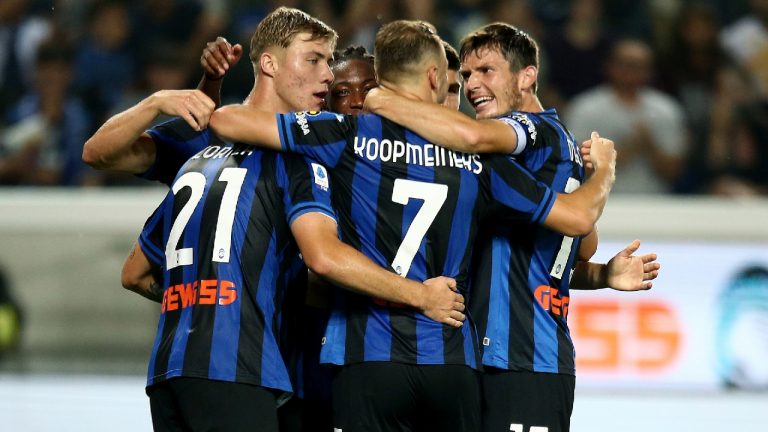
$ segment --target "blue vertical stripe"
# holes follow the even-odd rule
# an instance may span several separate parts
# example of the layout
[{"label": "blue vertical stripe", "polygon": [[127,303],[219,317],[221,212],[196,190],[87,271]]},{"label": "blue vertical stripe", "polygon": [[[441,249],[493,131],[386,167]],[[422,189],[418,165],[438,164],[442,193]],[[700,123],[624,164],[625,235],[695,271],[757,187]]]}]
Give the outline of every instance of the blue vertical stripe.
[{"label": "blue vertical stripe", "polygon": [[238,349],[240,330],[241,309],[244,286],[242,270],[250,267],[245,263],[241,263],[241,254],[247,233],[250,220],[250,215],[257,184],[261,174],[261,158],[251,157],[248,162],[247,172],[238,197],[232,231],[230,263],[218,263],[218,278],[220,286],[223,280],[232,281],[237,294],[234,302],[227,305],[216,304],[216,313],[214,319],[209,368],[209,378],[230,381],[234,381],[237,369]]},{"label": "blue vertical stripe", "polygon": [[260,310],[263,311],[265,323],[264,332],[266,336],[262,338],[262,384],[278,382],[282,378],[288,375],[288,373],[275,340],[271,335],[275,334],[277,330],[272,327],[272,318],[276,312],[274,303],[276,283],[278,276],[270,270],[279,268],[276,233],[273,231],[267,250],[258,285],[256,300]]},{"label": "blue vertical stripe", "polygon": [[332,309],[322,343],[320,355],[320,363],[329,363],[339,365],[345,365],[346,331],[347,327],[345,306],[343,300],[344,293],[338,292],[341,288],[334,287],[335,292],[333,294],[337,303]]},{"label": "blue vertical stripe", "polygon": [[392,341],[390,316],[389,311],[385,308],[372,305],[367,309],[369,310],[364,338],[364,361],[390,361],[390,357]]},{"label": "blue vertical stripe", "polygon": [[489,365],[506,369],[508,363],[510,320],[509,270],[511,254],[511,247],[509,241],[503,237],[493,237],[492,242],[492,266],[491,283],[489,297],[489,315],[487,331],[485,335],[478,335],[482,338],[487,337],[489,345],[485,347],[483,354],[483,363]]}]

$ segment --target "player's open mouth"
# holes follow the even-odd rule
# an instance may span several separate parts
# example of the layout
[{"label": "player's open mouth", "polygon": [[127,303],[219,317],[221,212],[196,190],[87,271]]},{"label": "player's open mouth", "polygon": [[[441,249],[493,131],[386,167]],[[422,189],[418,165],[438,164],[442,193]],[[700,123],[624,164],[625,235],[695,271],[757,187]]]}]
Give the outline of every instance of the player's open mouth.
[{"label": "player's open mouth", "polygon": [[481,96],[483,97],[479,97],[472,100],[472,104],[475,108],[476,109],[481,108],[488,104],[494,100],[494,98],[490,96]]},{"label": "player's open mouth", "polygon": [[317,98],[323,100],[325,100],[325,98],[328,92],[326,91],[322,91],[324,92],[319,92],[312,94]]}]

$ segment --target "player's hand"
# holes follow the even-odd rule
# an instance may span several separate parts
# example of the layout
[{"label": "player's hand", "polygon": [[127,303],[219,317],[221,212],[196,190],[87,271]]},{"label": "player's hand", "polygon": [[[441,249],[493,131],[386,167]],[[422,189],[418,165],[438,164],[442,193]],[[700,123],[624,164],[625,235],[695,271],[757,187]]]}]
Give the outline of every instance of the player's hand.
[{"label": "player's hand", "polygon": [[205,73],[206,78],[210,80],[218,80],[224,77],[229,68],[238,63],[243,53],[243,47],[239,44],[232,45],[224,38],[220,36],[214,41],[208,42],[201,55],[200,59],[200,63]]},{"label": "player's hand", "polygon": [[451,278],[441,276],[424,281],[424,296],[422,304],[420,308],[424,314],[435,321],[449,325],[456,328],[461,327],[466,318],[463,312],[465,310],[464,297],[457,292],[456,281]]},{"label": "player's hand", "polygon": [[378,86],[378,87],[370,89],[366,95],[363,107],[363,111],[366,112],[376,113],[383,107],[390,103],[392,103],[391,98],[397,96],[394,92],[382,86]]},{"label": "player's hand", "polygon": [[600,137],[597,131],[593,131],[591,135],[591,141],[589,145],[589,158],[594,169],[595,170],[606,170],[615,176],[616,152],[614,148],[614,142],[609,139]]},{"label": "player's hand", "polygon": [[586,140],[582,142],[580,148],[580,152],[584,165],[585,170],[587,171],[586,175],[591,175],[594,170],[594,167],[591,161],[591,154],[590,156],[592,140],[591,140]]},{"label": "player's hand", "polygon": [[215,105],[214,101],[199,90],[162,90],[153,94],[150,98],[152,103],[154,103],[159,114],[163,114],[182,117],[193,129],[199,131],[207,127],[211,116],[215,109]]},{"label": "player's hand", "polygon": [[606,280],[608,287],[621,291],[634,291],[650,289],[653,285],[652,280],[656,279],[659,273],[660,267],[660,263],[656,262],[657,256],[655,253],[651,253],[637,256],[633,254],[639,249],[641,242],[635,239],[631,244],[612,258],[606,265],[607,276]]}]

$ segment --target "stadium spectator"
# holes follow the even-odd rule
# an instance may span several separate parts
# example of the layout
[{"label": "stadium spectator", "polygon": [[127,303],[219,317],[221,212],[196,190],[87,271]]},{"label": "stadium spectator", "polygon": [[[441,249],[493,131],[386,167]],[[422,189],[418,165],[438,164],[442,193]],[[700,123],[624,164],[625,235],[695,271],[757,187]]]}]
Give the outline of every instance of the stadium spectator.
[{"label": "stadium spectator", "polygon": [[720,35],[720,41],[725,51],[734,58],[738,65],[747,70],[759,87],[760,91],[764,94],[768,94],[768,26],[768,0],[749,0],[750,13],[724,28]]},{"label": "stadium spectator", "polygon": [[72,66],[73,49],[58,39],[52,39],[43,43],[37,50],[33,89],[19,100],[7,115],[9,125],[0,138],[0,183],[5,184],[30,185],[63,185],[68,186],[89,185],[99,183],[99,175],[81,162],[82,145],[91,129],[91,120],[81,101],[69,92],[73,76]]},{"label": "stadium spectator", "polygon": [[691,136],[691,147],[687,153],[683,171],[676,187],[676,192],[689,193],[705,193],[712,177],[722,166],[729,164],[725,156],[732,144],[733,116],[737,107],[747,101],[749,95],[747,83],[740,71],[721,47],[718,40],[720,28],[713,9],[701,4],[690,4],[682,9],[673,26],[673,36],[670,50],[664,55],[658,86],[680,101]]},{"label": "stadium spectator", "polygon": [[576,0],[571,2],[567,19],[562,25],[548,33],[542,40],[542,63],[546,68],[541,90],[542,98],[549,101],[549,105],[562,110],[575,95],[600,84],[603,80],[602,69],[594,66],[603,64],[611,46],[611,37],[607,32],[603,20],[601,0]]},{"label": "stadium spectator", "polygon": [[30,13],[32,0],[3,0],[0,4],[0,113],[4,112],[20,98],[32,84],[35,66],[35,56],[38,45],[52,33],[52,26],[48,20]]},{"label": "stadium spectator", "polygon": [[131,51],[131,42],[132,31],[129,6],[125,0],[106,0],[108,1],[93,2],[88,13],[87,24],[88,31],[78,48],[76,56],[74,82],[75,88],[83,97],[95,120],[100,122],[109,111],[119,103],[121,97],[130,87],[134,81],[137,71],[136,53]]},{"label": "stadium spectator", "polygon": [[615,193],[642,193],[647,194],[670,193],[679,177],[686,155],[688,137],[682,109],[679,103],[671,97],[651,88],[649,84],[653,71],[653,55],[648,45],[641,41],[633,39],[621,39],[613,47],[605,68],[607,79],[606,83],[576,96],[570,104],[565,116],[565,122],[579,141],[584,141],[592,130],[598,130],[616,141],[618,154]]}]

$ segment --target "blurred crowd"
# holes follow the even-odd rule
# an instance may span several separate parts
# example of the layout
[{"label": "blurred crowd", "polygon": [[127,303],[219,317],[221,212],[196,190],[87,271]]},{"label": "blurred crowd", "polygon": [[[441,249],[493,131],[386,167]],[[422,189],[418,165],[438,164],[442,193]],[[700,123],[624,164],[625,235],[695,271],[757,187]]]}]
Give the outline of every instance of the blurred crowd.
[{"label": "blurred crowd", "polygon": [[[80,162],[83,143],[105,120],[159,89],[195,88],[202,73],[198,61],[205,43],[220,35],[247,48],[252,31],[263,16],[279,5],[298,7],[327,22],[339,32],[341,48],[353,43],[370,48],[379,25],[397,18],[424,19],[436,25],[444,39],[456,46],[463,35],[487,22],[505,21],[527,31],[541,44],[540,96],[545,107],[555,107],[580,142],[594,129],[615,140],[619,155],[615,193],[673,194],[768,195],[768,0],[313,0],[299,1],[207,0],[1,0],[0,5],[0,185],[132,185],[147,184],[131,177],[96,172]],[[252,85],[251,67],[246,57],[226,77],[221,96],[224,103],[241,102]]]}]

